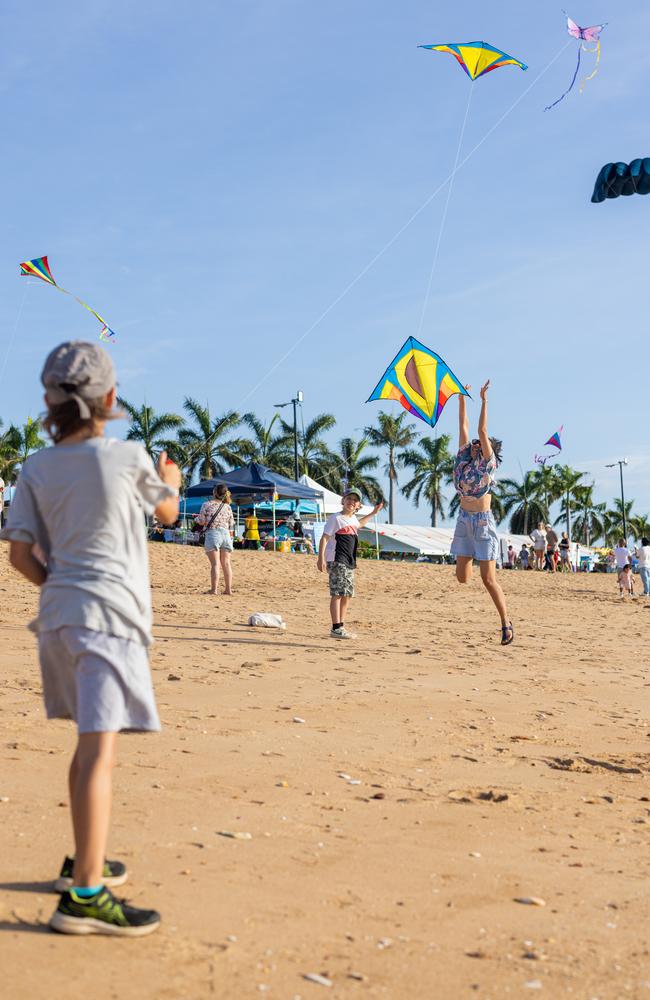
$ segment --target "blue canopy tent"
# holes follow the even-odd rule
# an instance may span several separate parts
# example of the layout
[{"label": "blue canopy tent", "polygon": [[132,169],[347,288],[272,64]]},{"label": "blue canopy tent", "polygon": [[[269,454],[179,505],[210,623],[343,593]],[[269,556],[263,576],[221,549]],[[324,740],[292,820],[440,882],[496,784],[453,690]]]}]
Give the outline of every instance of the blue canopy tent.
[{"label": "blue canopy tent", "polygon": [[214,486],[225,485],[231,493],[234,501],[238,503],[248,500],[256,504],[271,503],[273,515],[274,541],[275,548],[275,523],[276,503],[278,499],[297,501],[304,500],[322,504],[324,499],[320,492],[308,486],[290,479],[256,462],[252,462],[248,465],[208,480],[203,480],[186,490],[185,497],[188,506],[195,503],[198,498],[205,498],[213,493]]}]

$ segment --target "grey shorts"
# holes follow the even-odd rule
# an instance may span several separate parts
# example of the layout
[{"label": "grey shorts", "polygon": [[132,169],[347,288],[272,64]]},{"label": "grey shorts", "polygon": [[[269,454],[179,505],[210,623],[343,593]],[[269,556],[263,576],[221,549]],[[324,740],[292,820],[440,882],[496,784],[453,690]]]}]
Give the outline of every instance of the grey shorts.
[{"label": "grey shorts", "polygon": [[461,509],[451,546],[451,554],[456,556],[471,557],[480,562],[487,561],[494,561],[498,558],[499,548],[499,540],[493,515],[490,511],[477,513],[470,513]]},{"label": "grey shorts", "polygon": [[160,729],[146,647],[134,641],[81,627],[68,626],[56,629],[39,633],[39,655],[43,685],[43,692],[47,718],[73,719],[77,724],[79,733],[131,731],[156,731]]},{"label": "grey shorts", "polygon": [[233,542],[229,531],[225,528],[220,527],[208,530],[205,535],[204,547],[206,551],[219,550],[233,551]]},{"label": "grey shorts", "polygon": [[330,596],[335,597],[353,597],[355,592],[354,586],[355,572],[353,568],[337,562],[328,562],[327,567],[328,571]]}]

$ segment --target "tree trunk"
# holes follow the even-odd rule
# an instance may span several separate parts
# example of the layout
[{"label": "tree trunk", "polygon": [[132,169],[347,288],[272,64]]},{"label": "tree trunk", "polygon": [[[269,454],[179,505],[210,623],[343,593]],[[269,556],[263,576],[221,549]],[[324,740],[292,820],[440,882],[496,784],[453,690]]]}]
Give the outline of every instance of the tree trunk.
[{"label": "tree trunk", "polygon": [[433,528],[437,527],[437,506],[435,500],[432,503],[432,513],[431,524]]},{"label": "tree trunk", "polygon": [[529,513],[527,504],[524,508],[524,529],[523,534],[528,536],[528,513]]},{"label": "tree trunk", "polygon": [[569,492],[567,489],[566,500],[566,530],[569,541],[571,538],[571,516],[570,497]]}]

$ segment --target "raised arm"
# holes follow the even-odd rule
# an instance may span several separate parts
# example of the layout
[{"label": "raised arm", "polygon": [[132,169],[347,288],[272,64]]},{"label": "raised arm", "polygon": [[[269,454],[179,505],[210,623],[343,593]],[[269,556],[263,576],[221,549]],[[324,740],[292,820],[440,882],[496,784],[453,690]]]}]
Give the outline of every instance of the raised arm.
[{"label": "raised arm", "polygon": [[483,459],[487,461],[492,457],[493,453],[492,445],[488,434],[487,395],[490,383],[488,379],[480,390],[481,404],[481,408],[478,427],[478,434],[480,442]]},{"label": "raised arm", "polygon": [[[469,435],[469,424],[466,407],[466,398],[462,393],[459,397],[459,451],[468,446],[470,440]],[[465,388],[468,393],[471,389],[471,385],[466,385]]]},{"label": "raised arm", "polygon": [[358,519],[361,527],[365,526],[368,522],[374,518],[384,506],[384,502],[380,501],[379,503],[374,506],[373,510],[369,514],[362,517]]}]

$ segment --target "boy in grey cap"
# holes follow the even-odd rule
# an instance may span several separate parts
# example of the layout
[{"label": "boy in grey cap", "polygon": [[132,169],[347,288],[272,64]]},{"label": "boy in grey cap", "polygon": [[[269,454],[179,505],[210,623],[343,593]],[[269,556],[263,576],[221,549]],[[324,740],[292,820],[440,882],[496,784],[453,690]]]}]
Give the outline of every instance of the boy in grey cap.
[{"label": "boy in grey cap", "polygon": [[[151,641],[151,606],[144,516],[154,514],[162,523],[173,523],[178,515],[179,470],[162,452],[156,468],[140,444],[104,437],[105,422],[115,416],[115,373],[111,359],[99,345],[78,341],[61,344],[48,356],[41,376],[47,408],[43,423],[55,445],[31,455],[24,464],[2,538],[10,542],[10,564],[40,589],[39,615],[30,627],[37,635],[47,718],[74,719],[78,728],[78,742],[69,773],[70,802],[75,836],[75,857],[66,858],[55,886],[62,894],[49,926],[62,933],[140,936],[155,930],[161,919],[155,911],[136,908],[114,898],[109,888],[126,882],[127,874],[123,863],[105,860],[111,803],[111,777],[117,732],[160,729],[146,650]],[[44,563],[34,552],[44,553]]]},{"label": "boy in grey cap", "polygon": [[351,488],[342,496],[342,511],[329,517],[325,525],[319,548],[317,565],[320,573],[327,567],[329,581],[331,626],[330,637],[337,639],[351,639],[356,637],[345,628],[345,618],[350,599],[355,595],[354,583],[358,542],[358,530],[374,517],[383,508],[383,502],[379,502],[368,515],[358,518],[357,513],[362,506],[360,491]]}]

